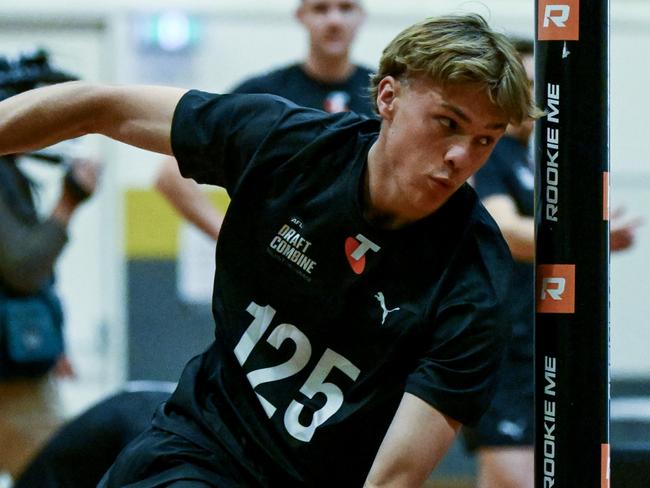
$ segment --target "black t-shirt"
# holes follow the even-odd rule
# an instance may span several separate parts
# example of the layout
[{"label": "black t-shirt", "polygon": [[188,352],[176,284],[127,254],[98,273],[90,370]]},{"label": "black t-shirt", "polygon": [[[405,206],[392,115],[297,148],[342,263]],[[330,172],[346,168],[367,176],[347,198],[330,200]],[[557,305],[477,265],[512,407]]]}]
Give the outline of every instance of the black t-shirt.
[{"label": "black t-shirt", "polygon": [[183,176],[225,187],[231,198],[217,247],[213,302],[216,340],[208,350],[189,363],[171,400],[154,424],[205,446],[226,449],[261,486],[361,486],[404,391],[411,392],[444,413],[466,424],[475,422],[489,403],[503,342],[503,321],[499,318],[512,262],[506,244],[472,189],[465,185],[435,214],[399,230],[384,230],[371,225],[363,218],[361,198],[363,178],[369,149],[378,136],[379,122],[353,113],[331,114],[301,107],[271,95],[212,95],[192,90],[180,100],[173,121],[172,146]]},{"label": "black t-shirt", "polygon": [[[481,199],[494,195],[506,195],[512,198],[519,213],[532,217],[534,213],[534,174],[531,167],[528,147],[516,139],[505,135],[497,144],[487,162],[474,177],[474,186]],[[532,263],[517,261],[515,264],[509,303],[509,311],[512,323],[512,336],[511,353],[518,357],[533,358],[534,284],[534,267]]]},{"label": "black t-shirt", "polygon": [[300,65],[294,64],[250,79],[243,82],[234,89],[232,93],[241,93],[260,94],[264,93],[277,95],[292,101],[298,105],[322,110],[332,113],[347,111],[352,111],[369,116],[375,116],[369,93],[370,77],[373,71],[361,66],[357,66],[354,72],[344,81],[336,83],[326,83],[310,77]]}]

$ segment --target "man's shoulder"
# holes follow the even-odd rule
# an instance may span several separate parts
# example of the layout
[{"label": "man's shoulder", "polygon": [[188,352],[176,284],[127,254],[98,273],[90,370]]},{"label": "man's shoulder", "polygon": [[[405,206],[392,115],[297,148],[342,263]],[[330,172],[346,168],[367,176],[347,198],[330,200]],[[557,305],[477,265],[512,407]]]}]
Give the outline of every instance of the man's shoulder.
[{"label": "man's shoulder", "polygon": [[245,80],[236,86],[231,93],[271,93],[275,92],[276,88],[283,86],[287,79],[296,76],[300,69],[297,64],[292,64],[255,75]]},{"label": "man's shoulder", "polygon": [[367,66],[359,64],[355,64],[356,72],[355,70],[355,75],[358,76],[362,76],[366,78],[375,73],[375,70],[374,70]]}]

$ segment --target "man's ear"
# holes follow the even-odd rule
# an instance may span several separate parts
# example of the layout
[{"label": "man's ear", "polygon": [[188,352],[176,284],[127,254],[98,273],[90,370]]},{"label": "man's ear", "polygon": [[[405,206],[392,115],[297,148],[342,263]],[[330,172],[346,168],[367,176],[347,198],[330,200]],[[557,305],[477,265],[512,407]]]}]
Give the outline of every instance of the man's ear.
[{"label": "man's ear", "polygon": [[400,91],[400,81],[391,76],[386,76],[379,82],[378,86],[377,101],[376,99],[378,112],[381,117],[386,120],[391,120],[393,116],[395,108],[395,103]]}]

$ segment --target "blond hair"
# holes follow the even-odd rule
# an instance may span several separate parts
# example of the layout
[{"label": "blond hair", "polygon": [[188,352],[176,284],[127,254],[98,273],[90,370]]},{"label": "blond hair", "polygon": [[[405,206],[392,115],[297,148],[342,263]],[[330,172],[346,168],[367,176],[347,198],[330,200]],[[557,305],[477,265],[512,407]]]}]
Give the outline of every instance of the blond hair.
[{"label": "blond hair", "polygon": [[375,109],[379,82],[388,75],[398,79],[407,79],[411,75],[425,74],[438,84],[477,83],[485,86],[490,98],[506,115],[511,123],[518,124],[530,117],[537,118],[542,113],[534,104],[529,83],[519,55],[506,36],[492,30],[484,19],[478,13],[430,18],[405,29],[384,49],[377,73],[372,77],[370,90]]}]

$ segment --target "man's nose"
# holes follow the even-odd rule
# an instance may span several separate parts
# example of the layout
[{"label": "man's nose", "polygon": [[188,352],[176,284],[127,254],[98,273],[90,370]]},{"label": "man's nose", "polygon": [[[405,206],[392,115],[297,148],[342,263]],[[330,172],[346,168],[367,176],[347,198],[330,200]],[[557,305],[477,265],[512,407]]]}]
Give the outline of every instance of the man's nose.
[{"label": "man's nose", "polygon": [[344,19],[344,15],[342,11],[338,8],[332,8],[328,10],[327,15],[327,22],[331,24],[335,24],[338,25],[342,23]]},{"label": "man's nose", "polygon": [[466,166],[471,158],[471,150],[469,141],[462,139],[458,139],[451,144],[446,151],[444,160],[445,164],[450,170],[454,172],[459,170]]}]

